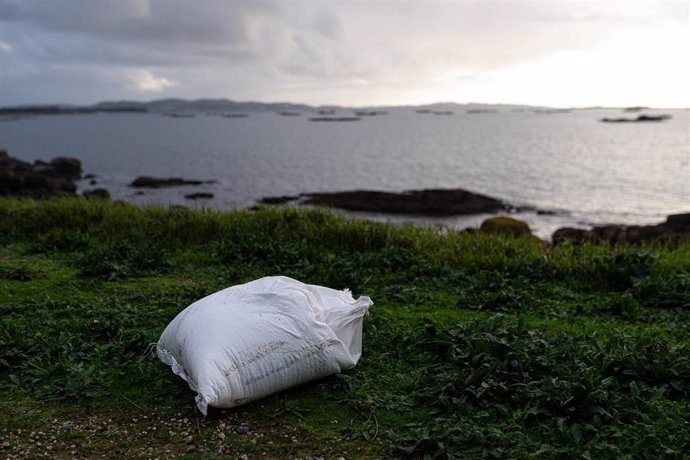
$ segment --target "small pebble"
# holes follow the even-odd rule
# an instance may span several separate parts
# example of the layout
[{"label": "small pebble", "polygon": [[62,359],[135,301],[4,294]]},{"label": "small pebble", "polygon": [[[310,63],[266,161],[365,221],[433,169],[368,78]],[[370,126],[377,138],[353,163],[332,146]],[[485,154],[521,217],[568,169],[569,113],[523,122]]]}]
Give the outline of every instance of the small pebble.
[{"label": "small pebble", "polygon": [[249,432],[250,430],[248,426],[246,425],[241,425],[236,429],[236,433],[241,434],[245,434]]},{"label": "small pebble", "polygon": [[185,443],[188,444],[192,444],[193,440],[193,436],[191,435],[190,435],[185,438]]}]

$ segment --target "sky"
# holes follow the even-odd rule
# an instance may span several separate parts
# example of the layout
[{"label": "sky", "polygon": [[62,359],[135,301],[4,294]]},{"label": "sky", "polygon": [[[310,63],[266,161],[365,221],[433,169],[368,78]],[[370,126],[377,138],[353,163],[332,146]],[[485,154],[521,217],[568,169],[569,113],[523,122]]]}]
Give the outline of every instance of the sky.
[{"label": "sky", "polygon": [[203,98],[359,106],[423,104],[437,102],[525,104],[558,107],[617,106],[690,107],[690,0],[560,0],[538,1],[512,0],[378,0],[372,1],[302,0],[0,0],[0,105],[51,103],[87,104],[105,100],[150,100],[170,97]]}]

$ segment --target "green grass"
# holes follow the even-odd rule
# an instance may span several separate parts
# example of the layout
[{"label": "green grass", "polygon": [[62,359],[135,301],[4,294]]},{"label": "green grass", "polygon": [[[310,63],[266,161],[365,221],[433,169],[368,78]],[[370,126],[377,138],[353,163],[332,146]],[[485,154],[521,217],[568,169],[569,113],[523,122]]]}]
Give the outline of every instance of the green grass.
[{"label": "green grass", "polygon": [[[39,202],[0,199],[0,453],[63,458],[75,456],[167,457],[186,454],[200,458],[231,456],[298,458],[321,455],[331,458],[427,457],[435,458],[688,458],[690,443],[690,240],[674,246],[655,244],[642,247],[595,245],[549,247],[526,237],[516,239],[347,220],[330,212],[284,208],[229,212],[137,207],[97,201],[57,200]],[[371,296],[375,303],[365,320],[364,353],[358,366],[345,374],[310,383],[241,408],[211,412],[204,420],[195,413],[192,392],[148,349],[175,315],[195,300],[228,286],[275,274]],[[237,433],[237,426],[248,424],[250,433]],[[193,449],[184,441],[191,434]]]}]

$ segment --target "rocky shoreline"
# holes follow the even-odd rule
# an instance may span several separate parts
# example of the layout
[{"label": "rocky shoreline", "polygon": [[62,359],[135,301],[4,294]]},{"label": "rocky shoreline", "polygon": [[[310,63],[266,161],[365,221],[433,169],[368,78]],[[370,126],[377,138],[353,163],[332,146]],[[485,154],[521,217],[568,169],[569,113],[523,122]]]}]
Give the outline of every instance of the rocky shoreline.
[{"label": "rocky shoreline", "polygon": [[[266,205],[292,204],[330,207],[350,211],[397,215],[410,215],[434,217],[444,217],[458,215],[512,213],[519,211],[534,211],[538,214],[550,214],[552,211],[518,207],[498,199],[461,189],[425,189],[396,192],[369,190],[358,190],[322,193],[310,193],[288,196],[264,197],[257,204]],[[95,175],[82,175],[82,164],[77,158],[61,156],[48,161],[37,160],[32,164],[10,157],[6,150],[0,149],[0,197],[5,196],[34,199],[77,196],[77,180],[90,180],[90,185],[95,185]],[[669,215],[665,222],[654,225],[602,225],[587,229],[564,227],[557,229],[552,235],[552,243],[556,245],[565,243],[604,242],[612,244],[637,244],[650,241],[676,241],[690,236],[690,213]],[[527,223],[512,217],[498,215],[485,220],[478,229],[471,228],[465,230],[512,236],[528,236],[532,234]],[[130,183],[128,187],[153,189],[216,183],[212,180],[192,180],[180,178],[158,178],[147,176],[140,176]],[[110,193],[102,187],[83,191],[83,198],[110,199]],[[211,199],[214,195],[208,192],[198,192],[184,195],[188,200]]]},{"label": "rocky shoreline", "polygon": [[514,209],[514,207],[502,201],[462,189],[424,189],[405,191],[400,193],[371,190],[359,190],[323,193],[309,193],[296,196],[268,197],[260,200],[259,204],[279,204],[293,202],[303,205],[310,205],[331,207],[351,211],[357,211],[390,214],[408,214],[426,216],[447,216],[469,214],[490,213]]},{"label": "rocky shoreline", "polygon": [[75,158],[67,157],[58,157],[48,162],[37,160],[32,164],[10,157],[5,150],[0,150],[0,196],[13,196],[31,198],[41,198],[67,196],[76,196],[76,181],[80,179],[82,174],[81,162]]},{"label": "rocky shoreline", "polygon": [[588,241],[599,242],[607,242],[611,244],[639,244],[643,242],[665,240],[676,241],[690,236],[690,213],[668,215],[665,222],[654,225],[639,226],[635,225],[628,226],[618,225],[612,225],[596,226],[589,230],[566,227],[555,230],[552,239],[554,245],[566,242],[578,244]]},{"label": "rocky shoreline", "polygon": [[[397,215],[413,215],[435,217],[459,215],[524,211],[529,210],[541,214],[552,214],[552,211],[518,207],[494,198],[460,189],[427,189],[407,191],[399,193],[367,190],[361,190],[326,193],[310,193],[291,196],[264,197],[258,204],[275,205],[291,203],[302,205],[326,206],[344,210]],[[666,222],[654,225],[640,226],[610,225],[596,226],[589,230],[569,227],[558,228],[552,235],[552,243],[555,245],[567,242],[578,244],[589,241],[594,242],[607,242],[611,244],[639,244],[643,242],[666,240],[675,241],[690,236],[690,213],[668,216]],[[532,235],[529,225],[524,221],[508,216],[496,216],[483,221],[478,230],[470,227],[466,231],[515,236]]]},{"label": "rocky shoreline", "polygon": [[[77,181],[82,180],[82,166],[80,160],[72,157],[63,156],[57,157],[49,161],[36,160],[33,164],[11,157],[6,150],[0,149],[0,197],[7,196],[36,199],[77,196]],[[82,197],[89,198],[110,199],[109,191],[100,188],[83,191]],[[88,176],[93,180],[93,176]]]}]

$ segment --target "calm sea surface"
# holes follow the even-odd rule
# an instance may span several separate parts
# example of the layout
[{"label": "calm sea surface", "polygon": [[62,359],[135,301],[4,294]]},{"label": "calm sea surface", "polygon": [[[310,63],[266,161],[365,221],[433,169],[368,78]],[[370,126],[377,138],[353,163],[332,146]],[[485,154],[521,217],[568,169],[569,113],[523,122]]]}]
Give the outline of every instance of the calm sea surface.
[{"label": "calm sea surface", "polygon": [[[252,113],[248,118],[225,118],[200,114],[193,118],[172,118],[154,114],[121,114],[50,116],[0,123],[0,147],[7,148],[11,155],[30,161],[64,155],[81,158],[85,172],[100,175],[96,187],[83,182],[81,188],[106,187],[115,198],[141,204],[161,203],[222,208],[248,207],[261,197],[319,191],[335,191],[361,188],[400,191],[408,189],[459,187],[503,199],[511,203],[556,211],[555,215],[520,214],[541,237],[548,237],[555,228],[566,225],[581,226],[608,223],[642,224],[661,221],[668,213],[690,212],[690,111],[662,111],[673,115],[673,119],[662,123],[607,124],[596,121],[603,116],[637,116],[612,110],[584,110],[549,115],[526,112],[506,112],[491,114],[422,115],[398,108],[383,116],[367,117],[357,122],[326,123],[308,121],[308,117],[282,117],[273,113]],[[126,185],[139,175],[166,176],[218,180],[217,184],[148,191],[142,196]],[[485,216],[408,220],[459,227],[477,225]],[[183,195],[196,191],[207,191],[216,195],[212,200],[188,201]],[[363,215],[367,218],[386,220],[391,217]]]}]

